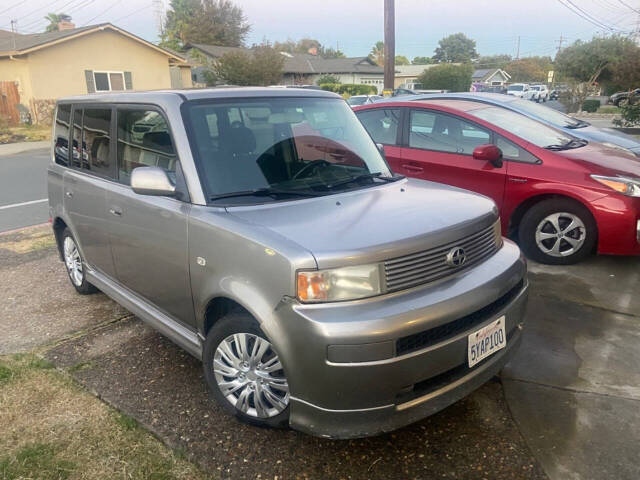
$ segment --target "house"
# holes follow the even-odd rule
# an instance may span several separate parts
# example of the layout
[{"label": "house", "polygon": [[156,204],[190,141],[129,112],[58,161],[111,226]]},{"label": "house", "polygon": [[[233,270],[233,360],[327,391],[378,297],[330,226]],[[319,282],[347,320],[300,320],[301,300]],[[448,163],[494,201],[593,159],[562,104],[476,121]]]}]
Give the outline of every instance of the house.
[{"label": "house", "polygon": [[435,64],[431,64],[427,65],[395,65],[394,88],[410,88],[417,82],[417,78],[427,69],[437,65]]},{"label": "house", "polygon": [[[135,90],[188,87],[192,86],[189,63],[180,55],[157,46],[109,23],[76,28],[68,22],[59,31],[36,34],[22,34],[0,31],[0,116],[3,108],[9,110],[9,116],[15,123],[16,111],[23,117],[27,113],[34,122],[49,121],[57,98],[65,96],[85,94],[97,91]],[[18,96],[17,106],[13,99]]]},{"label": "house", "polygon": [[491,69],[476,69],[472,75],[472,84],[480,84],[486,86],[505,86],[506,84],[511,78],[509,74],[503,70],[498,68]]},{"label": "house", "polygon": [[[315,84],[318,78],[324,75],[332,75],[338,77],[341,83],[374,85],[379,92],[383,90],[384,68],[375,64],[369,57],[358,57],[327,59],[311,54],[292,54],[285,52],[280,52],[284,56],[283,77],[282,83],[286,85],[292,85]],[[210,61],[214,61],[227,53],[238,51],[247,52],[248,49],[237,47],[228,47],[198,44],[189,44],[185,47],[190,48],[189,59],[195,63],[199,54],[205,57]],[[198,83],[204,83],[201,73],[204,68],[194,68],[194,80]]]}]

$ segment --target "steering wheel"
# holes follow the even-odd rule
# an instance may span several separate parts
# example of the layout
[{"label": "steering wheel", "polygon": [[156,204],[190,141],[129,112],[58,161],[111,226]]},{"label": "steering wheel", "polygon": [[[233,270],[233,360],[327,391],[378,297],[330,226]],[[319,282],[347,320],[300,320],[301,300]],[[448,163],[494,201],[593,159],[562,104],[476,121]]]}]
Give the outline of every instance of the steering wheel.
[{"label": "steering wheel", "polygon": [[306,173],[311,170],[317,168],[321,166],[329,166],[333,164],[323,159],[318,159],[312,161],[299,170],[296,174],[293,175],[292,180],[295,180],[302,177]]}]

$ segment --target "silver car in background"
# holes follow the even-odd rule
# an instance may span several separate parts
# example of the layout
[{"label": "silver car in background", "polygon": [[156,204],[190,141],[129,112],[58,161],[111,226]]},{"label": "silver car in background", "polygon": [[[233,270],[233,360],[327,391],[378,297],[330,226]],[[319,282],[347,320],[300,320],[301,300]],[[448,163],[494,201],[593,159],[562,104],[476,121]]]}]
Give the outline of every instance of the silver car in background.
[{"label": "silver car in background", "polygon": [[528,289],[525,261],[516,245],[502,237],[496,206],[487,198],[457,188],[393,175],[383,156],[344,100],[329,92],[302,89],[232,88],[224,89],[95,94],[58,101],[51,162],[48,169],[50,211],[58,247],[73,286],[81,295],[101,290],[203,362],[205,379],[212,395],[226,410],[247,422],[261,426],[290,427],[316,435],[337,438],[360,437],[393,430],[438,411],[466,395],[495,375],[515,352],[521,340]]},{"label": "silver car in background", "polygon": [[498,106],[512,110],[551,126],[562,130],[572,136],[601,143],[611,148],[615,148],[640,157],[640,140],[612,128],[595,127],[586,121],[574,118],[552,108],[510,96],[491,93],[449,93],[447,94],[428,94],[403,97],[408,101],[417,101],[431,99],[455,99],[475,101]]}]

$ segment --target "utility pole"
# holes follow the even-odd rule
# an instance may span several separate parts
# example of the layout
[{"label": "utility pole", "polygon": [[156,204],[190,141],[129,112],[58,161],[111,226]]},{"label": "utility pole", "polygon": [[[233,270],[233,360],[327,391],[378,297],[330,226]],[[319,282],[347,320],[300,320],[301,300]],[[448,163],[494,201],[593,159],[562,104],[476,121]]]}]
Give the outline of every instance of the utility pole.
[{"label": "utility pole", "polygon": [[559,52],[561,51],[563,42],[565,39],[561,33],[559,40],[558,41],[558,46],[557,53],[561,53]]},{"label": "utility pole", "polygon": [[384,0],[384,93],[390,95],[394,88],[395,70],[395,0]]},{"label": "utility pole", "polygon": [[519,60],[520,48],[520,36],[518,36],[517,39],[517,47],[516,60]]},{"label": "utility pole", "polygon": [[13,49],[15,52],[16,48],[16,42],[17,24],[17,20],[13,19],[10,21],[11,27],[12,37]]}]

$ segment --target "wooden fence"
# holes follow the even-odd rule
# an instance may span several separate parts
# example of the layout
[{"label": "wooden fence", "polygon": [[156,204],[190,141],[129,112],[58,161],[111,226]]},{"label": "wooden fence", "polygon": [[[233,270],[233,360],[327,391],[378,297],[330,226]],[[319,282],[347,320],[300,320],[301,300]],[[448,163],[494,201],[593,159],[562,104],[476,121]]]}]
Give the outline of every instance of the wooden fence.
[{"label": "wooden fence", "polygon": [[20,102],[20,96],[15,82],[9,81],[0,81],[0,120],[6,118],[10,125],[17,125],[20,120],[20,114],[18,109],[18,105]]}]

